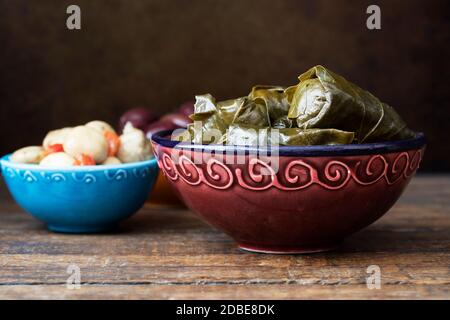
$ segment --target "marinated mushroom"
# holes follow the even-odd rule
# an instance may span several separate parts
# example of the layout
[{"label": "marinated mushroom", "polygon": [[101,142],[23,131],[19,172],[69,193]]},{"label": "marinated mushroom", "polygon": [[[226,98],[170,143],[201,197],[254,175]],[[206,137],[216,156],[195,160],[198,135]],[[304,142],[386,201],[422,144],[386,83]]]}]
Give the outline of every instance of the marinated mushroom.
[{"label": "marinated mushroom", "polygon": [[115,165],[122,164],[122,163],[118,158],[114,157],[109,157],[101,164],[104,165]]},{"label": "marinated mushroom", "polygon": [[43,148],[39,146],[28,146],[30,147],[25,147],[18,150],[13,153],[10,158],[10,161],[15,163],[32,164],[37,164],[41,161],[44,156],[44,148]]},{"label": "marinated mushroom", "polygon": [[112,127],[112,126],[107,123],[103,121],[98,120],[94,120],[85,124],[85,126],[93,129],[97,130],[103,134],[106,131],[108,131],[116,133],[116,132]]},{"label": "marinated mushroom", "polygon": [[67,154],[75,158],[80,155],[84,155],[92,157],[97,164],[104,162],[108,156],[108,143],[105,137],[98,131],[89,127],[83,126],[79,126],[72,129],[67,135],[63,144],[64,150]]},{"label": "marinated mushroom", "polygon": [[124,130],[123,135],[119,137],[113,127],[103,121],[95,120],[81,126],[69,127],[51,131],[47,134],[43,141],[43,146],[33,146],[20,149],[13,153],[10,158],[10,162],[20,163],[37,164],[49,167],[74,166],[92,166],[100,164],[105,165],[118,165],[129,162],[136,162],[146,160],[152,157],[150,141],[145,136],[144,132],[136,128],[129,122]]},{"label": "marinated mushroom", "polygon": [[125,126],[123,130],[123,134],[120,136],[121,144],[117,154],[118,159],[124,163],[136,162],[147,160],[152,158],[151,148],[150,141],[146,137],[143,131],[134,127],[129,121]]},{"label": "marinated mushroom", "polygon": [[60,129],[51,131],[46,135],[46,136],[43,141],[43,147],[46,149],[53,145],[64,144],[64,141],[67,135],[72,129],[73,128],[68,127]]},{"label": "marinated mushroom", "polygon": [[96,120],[88,123],[85,126],[89,127],[98,131],[104,136],[107,141],[109,146],[108,149],[108,156],[112,157],[116,156],[120,146],[120,141],[119,137],[114,129],[107,123],[103,121]]},{"label": "marinated mushroom", "polygon": [[76,159],[64,152],[56,152],[58,153],[54,153],[50,154],[41,160],[39,164],[44,167],[61,167],[74,166],[76,162]]}]

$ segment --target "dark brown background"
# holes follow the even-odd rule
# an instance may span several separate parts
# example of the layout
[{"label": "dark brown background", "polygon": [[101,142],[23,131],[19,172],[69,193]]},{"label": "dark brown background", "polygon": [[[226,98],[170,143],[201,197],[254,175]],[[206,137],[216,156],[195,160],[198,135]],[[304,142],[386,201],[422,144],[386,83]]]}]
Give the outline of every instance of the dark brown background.
[{"label": "dark brown background", "polygon": [[[210,92],[218,98],[233,97],[246,94],[253,84],[294,84],[299,73],[316,64],[322,64],[364,87],[395,107],[412,128],[427,133],[429,144],[422,169],[438,171],[450,170],[449,143],[450,108],[449,71],[450,44],[449,29],[450,0],[360,1],[340,0],[244,1],[240,0],[152,1],[137,0],[91,1],[46,1],[0,0],[0,150],[2,154],[23,146],[40,142],[47,130],[67,125],[80,124],[92,119],[102,119],[115,123],[121,113],[129,107],[143,105],[156,109],[160,113],[170,111],[197,93]],[[80,5],[82,12],[82,31],[68,31],[65,25],[66,7],[74,3]],[[382,8],[382,31],[369,31],[366,27],[366,7],[374,2]]]}]

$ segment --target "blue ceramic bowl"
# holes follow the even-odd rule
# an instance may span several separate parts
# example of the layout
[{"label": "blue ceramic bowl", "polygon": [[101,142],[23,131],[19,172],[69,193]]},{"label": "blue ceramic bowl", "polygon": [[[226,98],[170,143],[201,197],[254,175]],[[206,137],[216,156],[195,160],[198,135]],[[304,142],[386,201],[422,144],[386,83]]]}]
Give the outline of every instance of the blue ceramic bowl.
[{"label": "blue ceramic bowl", "polygon": [[51,231],[69,233],[87,233],[107,231],[117,226],[119,222],[129,217],[143,206],[155,182],[158,172],[157,159],[135,163],[107,166],[89,166],[57,169],[53,168],[46,168],[36,165],[11,163],[8,155],[0,159],[0,167],[6,183],[13,197],[20,206],[34,217],[44,222]]}]

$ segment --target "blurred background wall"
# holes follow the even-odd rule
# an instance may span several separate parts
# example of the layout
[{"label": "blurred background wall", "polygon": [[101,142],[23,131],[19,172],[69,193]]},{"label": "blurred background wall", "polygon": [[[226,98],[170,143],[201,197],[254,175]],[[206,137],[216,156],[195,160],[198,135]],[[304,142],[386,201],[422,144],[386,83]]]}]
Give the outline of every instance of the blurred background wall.
[{"label": "blurred background wall", "polygon": [[[92,119],[104,119],[115,124],[123,111],[130,107],[143,105],[163,113],[174,109],[182,102],[193,98],[194,94],[209,92],[219,99],[247,94],[253,84],[295,84],[299,74],[315,64],[322,64],[369,90],[396,108],[412,129],[426,132],[429,144],[422,168],[429,171],[450,171],[449,145],[450,111],[449,65],[450,55],[450,0],[389,0],[383,1],[333,0],[289,0],[284,1],[262,0],[85,0],[39,0],[0,0],[0,152],[4,154],[22,146],[39,143],[49,129],[84,123]],[[66,9],[69,4],[78,4],[82,11],[82,31],[69,31],[66,27]],[[370,31],[366,28],[366,7],[377,3],[382,9],[382,30]]]}]

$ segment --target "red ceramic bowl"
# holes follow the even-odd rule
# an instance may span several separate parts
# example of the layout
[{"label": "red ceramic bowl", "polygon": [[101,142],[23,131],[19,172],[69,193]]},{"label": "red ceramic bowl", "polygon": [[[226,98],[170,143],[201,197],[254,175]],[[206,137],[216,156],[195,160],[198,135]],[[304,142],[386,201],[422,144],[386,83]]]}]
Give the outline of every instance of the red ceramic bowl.
[{"label": "red ceramic bowl", "polygon": [[[344,238],[374,222],[390,209],[399,197],[418,168],[424,152],[426,138],[419,132],[414,139],[370,144],[329,146],[303,146],[281,147],[271,150],[253,147],[185,144],[172,141],[168,138],[170,131],[153,134],[152,141],[159,165],[177,193],[191,210],[210,224],[226,233],[236,240],[240,248],[250,251],[270,253],[302,253],[324,251],[336,247]],[[265,152],[268,156],[262,157]]]}]

